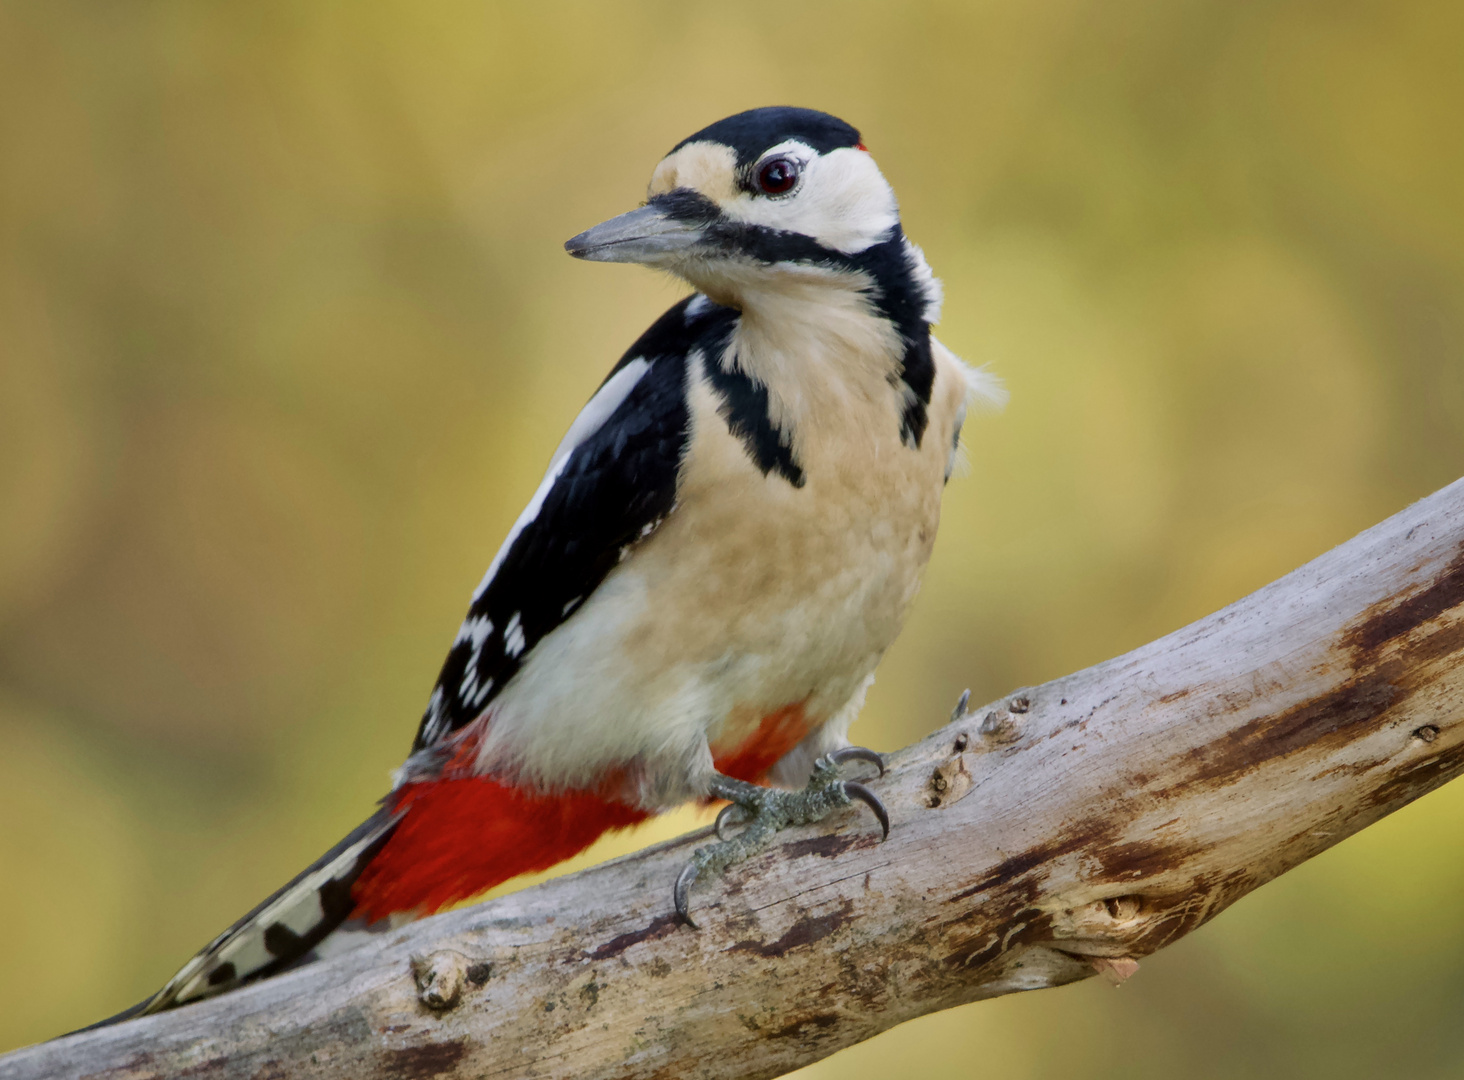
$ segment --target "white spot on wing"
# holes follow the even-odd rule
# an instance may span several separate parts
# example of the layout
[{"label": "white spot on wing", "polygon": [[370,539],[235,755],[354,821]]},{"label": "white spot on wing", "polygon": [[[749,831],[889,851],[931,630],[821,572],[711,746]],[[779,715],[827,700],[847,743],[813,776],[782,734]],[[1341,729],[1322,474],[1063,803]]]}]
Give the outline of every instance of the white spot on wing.
[{"label": "white spot on wing", "polygon": [[435,743],[440,735],[445,719],[442,711],[443,699],[443,692],[440,686],[434,688],[427,709],[427,720],[424,726],[422,736],[424,744],[429,745]]},{"label": "white spot on wing", "polygon": [[464,641],[472,641],[475,656],[481,651],[482,643],[493,630],[493,624],[487,616],[477,616],[465,620],[459,630],[453,644],[458,644]]},{"label": "white spot on wing", "polygon": [[504,630],[505,651],[512,657],[517,657],[522,654],[526,646],[526,638],[521,625],[520,612],[514,612]]},{"label": "white spot on wing", "polygon": [[489,677],[477,691],[472,700],[472,705],[475,707],[481,705],[494,685],[494,679]]}]

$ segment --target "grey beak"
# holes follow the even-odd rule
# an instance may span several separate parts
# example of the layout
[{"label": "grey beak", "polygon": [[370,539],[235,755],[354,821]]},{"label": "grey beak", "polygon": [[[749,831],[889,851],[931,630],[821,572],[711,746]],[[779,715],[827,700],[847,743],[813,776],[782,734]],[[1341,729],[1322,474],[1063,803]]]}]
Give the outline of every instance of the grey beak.
[{"label": "grey beak", "polygon": [[644,206],[606,221],[568,240],[564,246],[571,255],[588,261],[658,263],[698,245],[716,212],[715,205],[698,207],[703,213],[688,214],[684,199],[660,196]]}]

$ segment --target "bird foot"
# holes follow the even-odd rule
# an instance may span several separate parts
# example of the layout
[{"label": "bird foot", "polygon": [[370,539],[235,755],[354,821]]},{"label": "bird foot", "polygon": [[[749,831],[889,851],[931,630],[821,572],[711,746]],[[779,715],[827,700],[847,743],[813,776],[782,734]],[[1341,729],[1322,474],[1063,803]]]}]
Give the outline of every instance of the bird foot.
[{"label": "bird foot", "polygon": [[[720,841],[697,849],[679,876],[674,887],[675,908],[679,916],[692,928],[698,927],[689,914],[689,890],[705,872],[718,873],[766,848],[778,832],[791,826],[814,823],[856,800],[867,804],[881,824],[884,839],[888,837],[890,828],[888,813],[879,798],[862,783],[842,779],[839,770],[846,763],[860,761],[874,765],[882,776],[885,768],[879,753],[860,747],[845,747],[816,759],[808,785],[800,792],[765,787],[715,773],[710,789],[712,795],[730,802],[718,815],[715,827]],[[743,825],[735,835],[727,836],[728,825]]]}]

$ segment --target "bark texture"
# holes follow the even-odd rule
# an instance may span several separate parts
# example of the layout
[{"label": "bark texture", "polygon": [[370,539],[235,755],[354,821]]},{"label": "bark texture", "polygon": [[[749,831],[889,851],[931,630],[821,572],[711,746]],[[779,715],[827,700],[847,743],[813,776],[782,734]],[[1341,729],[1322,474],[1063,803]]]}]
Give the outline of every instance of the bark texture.
[{"label": "bark texture", "polygon": [[4,1080],[67,1076],[352,1078],[499,1077],[749,1078],[778,1076],[910,1018],[977,999],[1100,975],[1123,979],[1138,959],[1189,933],[1249,891],[1464,771],[1464,480],[1456,483],[1225,610],[1114,660],[959,715],[928,739],[892,755],[890,775],[872,785],[889,805],[894,831],[883,845],[869,813],[857,806],[818,826],[788,831],[780,845],[692,892],[700,932],[678,924],[671,910],[671,881],[704,833],[383,936],[381,944],[195,1006],[22,1050],[0,1060]]}]

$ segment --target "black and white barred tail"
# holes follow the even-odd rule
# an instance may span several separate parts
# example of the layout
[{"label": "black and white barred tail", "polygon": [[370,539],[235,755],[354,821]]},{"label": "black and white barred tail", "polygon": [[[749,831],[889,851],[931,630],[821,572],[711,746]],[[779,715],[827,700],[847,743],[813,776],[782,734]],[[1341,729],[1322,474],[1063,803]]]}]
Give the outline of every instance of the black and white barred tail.
[{"label": "black and white barred tail", "polygon": [[401,818],[381,809],[374,814],[292,880],[270,896],[194,956],[151,998],[92,1026],[97,1027],[161,1011],[228,991],[248,982],[274,974],[304,956],[349,918],[353,909],[352,886],[364,868],[387,841]]}]

